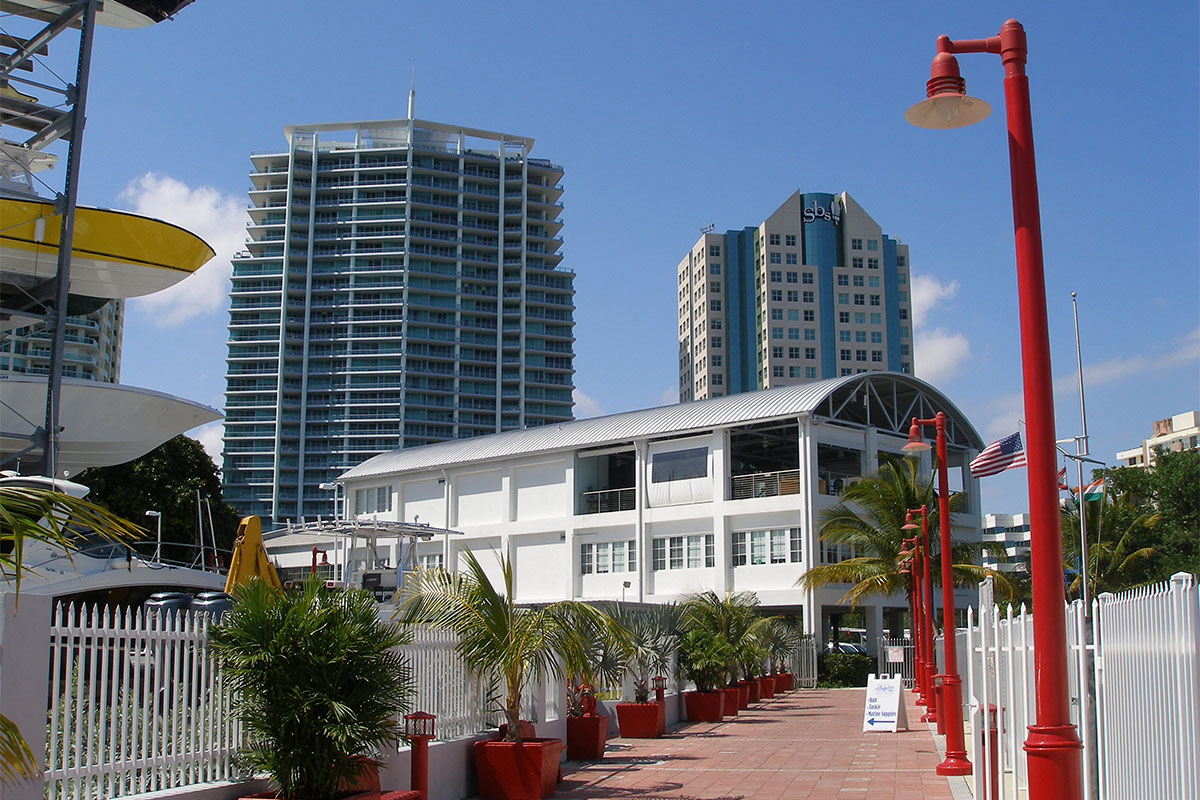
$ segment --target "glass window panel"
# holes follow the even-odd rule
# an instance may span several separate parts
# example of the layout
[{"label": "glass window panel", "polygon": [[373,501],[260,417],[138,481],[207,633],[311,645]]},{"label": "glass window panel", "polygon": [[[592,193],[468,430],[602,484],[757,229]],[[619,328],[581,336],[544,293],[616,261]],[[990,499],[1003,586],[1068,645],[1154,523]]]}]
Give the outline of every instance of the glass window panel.
[{"label": "glass window panel", "polygon": [[786,563],[788,559],[788,554],[787,531],[784,529],[773,529],[771,532],[771,563]]},{"label": "glass window panel", "polygon": [[670,569],[677,569],[683,568],[684,562],[683,554],[684,542],[683,537],[671,537],[669,541],[670,543]]}]

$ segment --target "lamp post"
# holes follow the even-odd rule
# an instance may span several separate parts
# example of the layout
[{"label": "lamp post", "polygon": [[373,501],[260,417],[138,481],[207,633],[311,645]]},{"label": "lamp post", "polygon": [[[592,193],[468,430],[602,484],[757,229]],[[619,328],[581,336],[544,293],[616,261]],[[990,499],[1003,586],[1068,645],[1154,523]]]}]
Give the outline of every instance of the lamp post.
[{"label": "lamp post", "polygon": [[161,535],[162,529],[161,516],[161,512],[156,510],[147,510],[144,516],[155,518],[157,522],[156,543],[156,547],[154,555],[154,563],[160,562],[161,554]]},{"label": "lamp post", "polygon": [[[918,537],[903,539],[900,557],[909,557],[910,591],[910,613],[913,648],[913,693],[918,695],[916,705],[925,706],[924,677],[924,661],[921,614],[923,605],[920,594],[920,587],[918,553],[919,541]],[[916,526],[912,522],[912,516],[910,511],[906,516],[906,523],[901,530],[915,530]],[[911,545],[911,552],[907,549]]]},{"label": "lamp post", "polygon": [[1028,81],[1025,71],[1027,48],[1024,27],[1014,19],[1004,22],[998,35],[986,39],[952,41],[947,35],[938,38],[925,100],[909,108],[905,118],[914,125],[940,129],[961,127],[984,119],[989,111],[987,104],[967,96],[954,54],[983,52],[1001,55],[1003,66],[1014,225],[1026,435],[1027,482],[1030,513],[1032,600],[1037,611],[1034,621],[1035,720],[1025,741],[1031,797],[1073,800],[1082,796],[1081,742],[1070,719],[1070,699],[1067,678],[1066,628],[1056,472],[1054,414],[1041,234]]},{"label": "lamp post", "polygon": [[428,800],[428,743],[435,735],[435,724],[436,716],[425,712],[418,711],[404,717],[405,736],[411,741],[410,788],[420,794],[421,800]]},{"label": "lamp post", "polygon": [[972,770],[966,754],[963,729],[961,680],[957,672],[955,608],[953,589],[947,460],[944,412],[939,411],[932,419],[912,418],[908,444],[902,449],[910,453],[928,450],[930,446],[922,439],[921,426],[933,424],[936,430],[936,449],[938,480],[939,548],[942,586],[944,672],[942,676],[942,704],[939,719],[946,729],[946,758],[935,768],[939,775],[968,775]]},{"label": "lamp post", "polygon": [[926,710],[920,721],[937,723],[936,703],[934,697],[933,677],[936,670],[936,662],[934,654],[934,605],[931,572],[931,552],[929,543],[927,506],[923,504],[920,508],[907,510],[909,514],[919,513],[921,517],[921,528],[922,579],[921,595],[923,602],[920,612],[922,616],[922,646],[924,672],[923,677],[923,697]]}]

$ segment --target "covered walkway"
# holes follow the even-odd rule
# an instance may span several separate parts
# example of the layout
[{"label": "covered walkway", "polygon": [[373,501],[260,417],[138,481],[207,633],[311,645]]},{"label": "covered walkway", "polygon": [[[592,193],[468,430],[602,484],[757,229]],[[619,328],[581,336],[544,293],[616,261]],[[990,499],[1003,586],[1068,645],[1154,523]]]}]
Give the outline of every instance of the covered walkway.
[{"label": "covered walkway", "polygon": [[948,781],[933,772],[940,759],[928,725],[921,723],[910,693],[906,693],[910,730],[894,734],[861,732],[865,690],[797,690],[755,705],[720,724],[686,724],[658,740],[611,739],[603,762],[566,764],[557,797],[695,800],[787,800],[807,798],[860,798],[874,800],[948,800],[965,792],[967,784],[959,777],[954,795]]}]

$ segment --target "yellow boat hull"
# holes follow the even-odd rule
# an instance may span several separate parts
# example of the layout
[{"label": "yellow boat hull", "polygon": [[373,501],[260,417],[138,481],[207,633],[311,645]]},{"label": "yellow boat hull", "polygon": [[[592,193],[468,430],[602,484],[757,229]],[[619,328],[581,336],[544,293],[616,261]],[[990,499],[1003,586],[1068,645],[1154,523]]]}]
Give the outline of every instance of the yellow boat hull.
[{"label": "yellow boat hull", "polygon": [[[197,270],[216,254],[203,239],[184,229],[163,221],[126,212],[77,206],[71,256],[70,294],[115,299],[147,295],[169,288]],[[0,268],[4,281],[33,286],[55,278],[62,221],[52,202],[33,198],[0,198]]]}]

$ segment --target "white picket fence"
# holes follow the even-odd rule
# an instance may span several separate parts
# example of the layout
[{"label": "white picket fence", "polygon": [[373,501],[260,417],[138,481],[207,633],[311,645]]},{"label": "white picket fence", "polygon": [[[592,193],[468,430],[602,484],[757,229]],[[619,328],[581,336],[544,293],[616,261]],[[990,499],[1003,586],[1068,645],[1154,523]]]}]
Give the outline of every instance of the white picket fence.
[{"label": "white picket fence", "polygon": [[240,726],[231,713],[230,697],[208,644],[209,615],[107,609],[58,605],[50,629],[50,701],[47,743],[46,796],[51,800],[77,800],[135,794],[240,777],[233,760],[242,739]]},{"label": "white picket fence", "polygon": [[[1081,602],[1067,604],[1068,685],[1071,698],[1071,719],[1084,743],[1095,741],[1094,753],[1081,752],[1085,795],[1111,800],[1150,798],[1200,800],[1200,776],[1197,765],[1200,736],[1200,596],[1192,576],[1180,573],[1167,582],[1118,595],[1102,594],[1093,604],[1092,643],[1087,642],[1088,627]],[[959,669],[965,680],[970,723],[974,797],[992,799],[1025,797],[1028,789],[1027,761],[1022,746],[1028,725],[1034,721],[1033,616],[1023,608],[1002,610],[992,603],[990,580],[980,586],[979,614],[968,608],[968,628],[959,631]],[[997,708],[998,745],[993,749],[986,733],[989,706]],[[1085,690],[1089,669],[1095,683],[1094,699]],[[1090,755],[1098,766],[1094,775],[1087,766]],[[990,784],[993,772],[998,776],[996,793]]]}]

